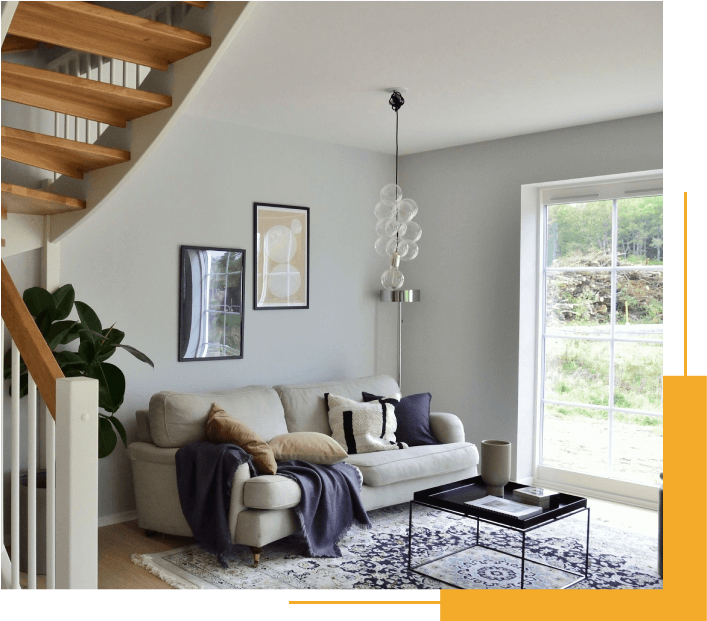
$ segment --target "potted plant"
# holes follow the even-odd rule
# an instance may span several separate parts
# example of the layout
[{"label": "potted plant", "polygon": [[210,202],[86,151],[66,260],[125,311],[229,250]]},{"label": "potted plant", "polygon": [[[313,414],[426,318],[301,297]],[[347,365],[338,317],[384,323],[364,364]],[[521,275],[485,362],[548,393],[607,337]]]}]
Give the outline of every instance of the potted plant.
[{"label": "potted plant", "polygon": [[[98,317],[91,307],[80,301],[76,301],[73,285],[67,284],[52,293],[41,287],[33,287],[24,291],[23,299],[65,376],[70,377],[82,376],[99,380],[99,407],[106,412],[99,412],[99,459],[110,455],[116,447],[118,436],[127,447],[127,437],[123,424],[113,415],[123,403],[126,383],[124,374],[116,365],[107,362],[120,347],[154,368],[152,361],[144,354],[131,346],[123,344],[124,333],[113,326],[104,329]],[[28,371],[22,360],[20,366],[20,397],[28,393]],[[78,339],[78,351],[56,350]],[[5,379],[11,376],[11,369],[6,356],[5,369]],[[78,321],[67,319],[75,307],[78,314]]]}]

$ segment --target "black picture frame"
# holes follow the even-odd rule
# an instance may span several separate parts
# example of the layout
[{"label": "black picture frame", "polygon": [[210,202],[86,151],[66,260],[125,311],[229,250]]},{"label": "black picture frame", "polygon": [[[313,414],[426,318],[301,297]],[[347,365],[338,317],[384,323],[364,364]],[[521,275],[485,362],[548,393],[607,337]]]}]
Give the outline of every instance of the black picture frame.
[{"label": "black picture frame", "polygon": [[[242,359],[244,354],[245,281],[246,271],[246,250],[242,249],[180,245],[179,317],[178,338],[178,362],[210,361]],[[199,332],[199,339],[196,344],[192,343],[191,335],[193,330],[194,321],[193,300],[193,278],[191,271],[190,251],[224,253],[240,253],[241,265],[240,270],[225,273],[227,284],[229,276],[239,273],[240,283],[235,287],[225,287],[223,315],[232,314],[240,314],[239,331],[239,353],[235,355],[187,355],[190,349],[198,351],[200,347],[209,346],[209,342],[201,343],[201,333]],[[227,305],[230,307],[237,306],[240,312],[226,311],[225,297],[233,294],[234,289],[238,290],[241,300],[233,300],[234,304]],[[203,325],[202,314],[220,311],[202,308],[199,312],[199,331]],[[226,329],[224,333],[222,346],[225,350]],[[226,319],[224,316],[224,328]]]},{"label": "black picture frame", "polygon": [[[309,309],[310,283],[310,208],[306,207],[258,202],[253,202],[253,209],[253,310],[276,310]],[[260,239],[259,235],[264,232],[259,229],[259,215],[261,209],[286,213],[291,210],[293,216],[301,216],[292,220],[292,225],[296,220],[301,222],[301,217],[304,216],[303,230],[297,231],[291,227],[293,234],[293,239],[299,240],[294,256],[300,266],[304,265],[302,270],[294,269],[299,274],[304,274],[304,283],[301,283],[304,300],[291,300],[285,303],[279,304],[271,300],[266,302],[259,270],[261,265],[261,261],[265,261],[264,253],[261,253]],[[292,266],[289,258],[286,263],[282,263],[276,267],[287,265],[289,277],[289,270]]]}]

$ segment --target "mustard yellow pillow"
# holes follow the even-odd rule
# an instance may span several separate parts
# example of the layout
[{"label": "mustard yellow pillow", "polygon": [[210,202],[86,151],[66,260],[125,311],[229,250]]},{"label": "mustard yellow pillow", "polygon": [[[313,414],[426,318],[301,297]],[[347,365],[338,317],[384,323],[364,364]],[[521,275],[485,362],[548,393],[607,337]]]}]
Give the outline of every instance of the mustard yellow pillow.
[{"label": "mustard yellow pillow", "polygon": [[206,423],[205,434],[207,441],[218,444],[224,443],[235,444],[253,457],[253,463],[260,472],[272,475],[276,474],[277,466],[273,452],[269,445],[245,424],[226,413],[218,404],[213,403]]},{"label": "mustard yellow pillow", "polygon": [[342,461],[349,455],[333,438],[324,434],[315,432],[295,432],[277,436],[270,440],[268,444],[272,450],[276,461],[283,461],[296,459],[315,464],[333,465]]}]

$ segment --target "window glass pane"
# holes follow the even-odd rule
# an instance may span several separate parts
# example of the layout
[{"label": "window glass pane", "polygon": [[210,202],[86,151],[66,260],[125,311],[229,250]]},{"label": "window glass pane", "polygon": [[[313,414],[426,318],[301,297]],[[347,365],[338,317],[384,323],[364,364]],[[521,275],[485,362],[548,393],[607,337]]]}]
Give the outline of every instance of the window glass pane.
[{"label": "window glass pane", "polygon": [[208,278],[208,308],[211,310],[223,311],[226,294],[226,286],[227,278],[225,275],[215,274],[211,274]]},{"label": "window glass pane", "polygon": [[227,280],[227,285],[224,302],[226,312],[242,313],[242,304],[241,293],[242,289],[241,284],[241,272],[228,275]]},{"label": "window glass pane", "polygon": [[662,412],[663,346],[658,344],[632,343],[616,342],[614,352],[615,360],[614,383],[614,406],[618,408],[635,409],[653,412]]},{"label": "window glass pane", "polygon": [[612,430],[612,477],[656,486],[660,482],[659,475],[663,470],[663,418],[616,412],[613,419]]},{"label": "window glass pane", "polygon": [[663,271],[654,271],[641,269],[629,272],[617,271],[617,299],[615,336],[642,339],[663,340]]},{"label": "window glass pane", "polygon": [[613,201],[599,201],[594,202],[551,205],[547,206],[547,263],[548,267],[586,266],[591,265],[610,266],[612,242],[611,234]]},{"label": "window glass pane", "polygon": [[546,332],[587,336],[608,336],[610,332],[611,284],[611,275],[609,271],[603,272],[571,272],[551,273],[546,276]]},{"label": "window glass pane", "polygon": [[224,315],[220,313],[210,312],[207,315],[208,329],[208,342],[218,344],[223,343],[223,319]]},{"label": "window glass pane", "polygon": [[618,227],[617,248],[619,265],[642,265],[663,264],[663,195],[647,197],[622,199],[617,201],[618,213]]},{"label": "window glass pane", "polygon": [[225,317],[226,332],[225,343],[226,350],[225,355],[240,355],[240,350],[241,346],[240,339],[240,331],[241,315],[233,314],[227,314]]},{"label": "window glass pane", "polygon": [[543,423],[543,464],[577,472],[584,472],[600,476],[608,475],[608,412],[584,408],[554,405],[545,405]]},{"label": "window glass pane", "polygon": [[609,342],[604,342],[546,338],[545,348],[545,387],[544,398],[548,399],[603,406],[609,406],[609,375],[610,353]]}]

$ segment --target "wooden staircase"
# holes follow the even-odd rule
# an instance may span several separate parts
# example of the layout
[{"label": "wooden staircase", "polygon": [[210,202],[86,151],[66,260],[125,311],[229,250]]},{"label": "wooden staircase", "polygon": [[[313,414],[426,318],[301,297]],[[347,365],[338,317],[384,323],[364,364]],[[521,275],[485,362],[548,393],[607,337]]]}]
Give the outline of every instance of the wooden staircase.
[{"label": "wooden staircase", "polygon": [[[57,2],[23,1],[18,4],[3,45],[3,52],[33,49],[41,43],[67,48],[165,71],[170,64],[210,47],[210,36],[83,2]],[[84,119],[122,128],[130,121],[168,108],[173,104],[170,96],[3,61],[1,71],[2,99],[74,117]],[[2,126],[2,158],[79,179],[94,170],[129,162],[130,151]],[[2,203],[3,219],[8,213],[42,215],[51,215],[86,209],[86,203],[78,198],[2,182]],[[206,2],[183,3],[204,9]]]}]

